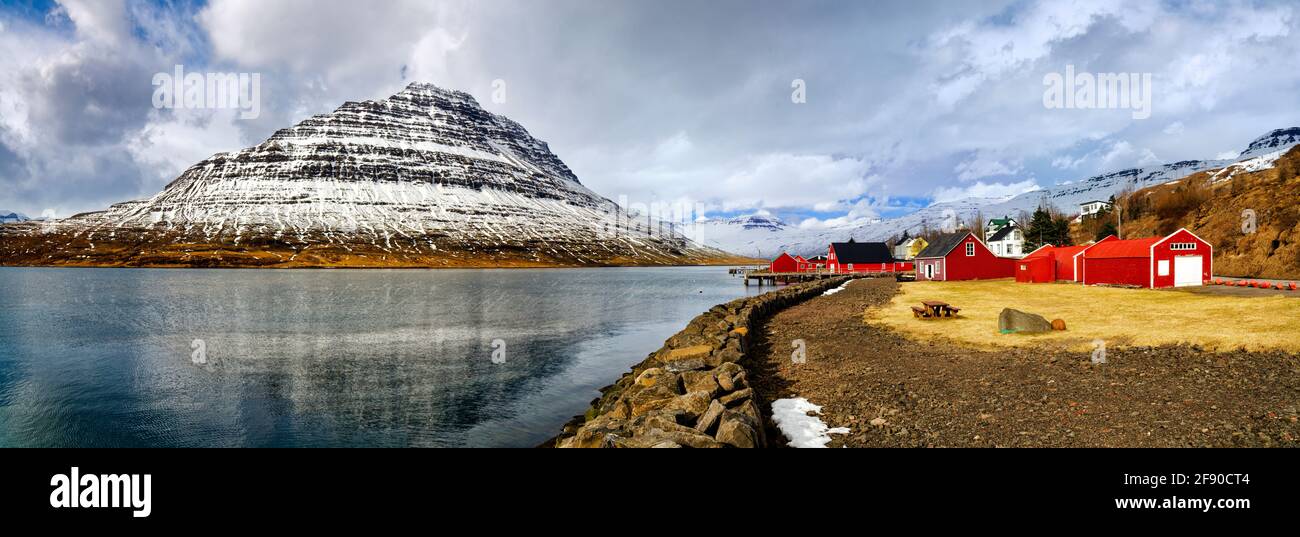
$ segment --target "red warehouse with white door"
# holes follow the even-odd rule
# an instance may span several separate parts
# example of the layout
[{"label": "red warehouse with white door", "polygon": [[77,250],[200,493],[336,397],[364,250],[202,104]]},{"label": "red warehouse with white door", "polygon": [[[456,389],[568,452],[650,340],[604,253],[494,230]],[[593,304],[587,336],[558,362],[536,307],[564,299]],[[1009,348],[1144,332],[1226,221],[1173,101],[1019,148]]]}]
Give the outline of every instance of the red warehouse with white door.
[{"label": "red warehouse with white door", "polygon": [[1114,240],[1101,242],[1082,251],[1080,267],[1082,282],[1087,285],[1103,284],[1128,285],[1150,288],[1201,286],[1212,277],[1212,246],[1186,229],[1181,229],[1168,236],[1126,240]]}]

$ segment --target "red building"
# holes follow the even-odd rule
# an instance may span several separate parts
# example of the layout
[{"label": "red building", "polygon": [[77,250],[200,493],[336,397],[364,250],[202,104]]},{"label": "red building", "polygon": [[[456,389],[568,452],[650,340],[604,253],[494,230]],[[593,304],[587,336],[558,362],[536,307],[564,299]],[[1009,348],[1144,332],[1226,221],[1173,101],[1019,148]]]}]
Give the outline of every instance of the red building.
[{"label": "red building", "polygon": [[1061,280],[1067,280],[1077,282],[1082,282],[1082,261],[1083,253],[1094,246],[1104,242],[1118,240],[1115,235],[1109,235],[1099,241],[1087,245],[1070,247],[1058,255],[1057,262],[1057,277]]},{"label": "red building", "polygon": [[787,253],[782,253],[779,257],[772,261],[769,267],[769,271],[773,273],[791,273],[799,271],[799,263],[796,258],[791,256]]},{"label": "red building", "polygon": [[877,242],[865,243],[859,243],[851,240],[841,243],[833,243],[829,246],[826,264],[827,269],[831,272],[840,273],[869,273],[904,272],[913,270],[913,264],[909,262],[901,262],[894,259],[891,249],[884,243]]},{"label": "red building", "polygon": [[827,256],[823,255],[806,259],[806,267],[800,271],[813,272],[823,271],[827,269]]},{"label": "red building", "polygon": [[1050,245],[1045,245],[1027,255],[1016,262],[1016,268],[1015,277],[1017,282],[1024,283],[1051,283],[1057,279],[1057,265],[1056,258],[1058,249]]},{"label": "red building", "polygon": [[998,257],[971,232],[961,232],[938,236],[914,260],[918,280],[948,281],[986,279],[1009,278],[1015,276],[1015,259]]},{"label": "red building", "polygon": [[1081,253],[1099,243],[1117,239],[1114,235],[1110,235],[1100,241],[1086,245],[1062,247],[1046,245],[1032,252],[1016,264],[1016,278],[1018,282],[1037,283],[1055,281],[1080,281],[1077,275],[1082,274],[1078,268],[1081,262]]},{"label": "red building", "polygon": [[1126,240],[1109,240],[1097,243],[1083,251],[1079,257],[1082,282],[1086,285],[1105,284],[1132,285],[1149,288],[1199,286],[1212,277],[1212,246],[1184,228],[1168,236]]}]

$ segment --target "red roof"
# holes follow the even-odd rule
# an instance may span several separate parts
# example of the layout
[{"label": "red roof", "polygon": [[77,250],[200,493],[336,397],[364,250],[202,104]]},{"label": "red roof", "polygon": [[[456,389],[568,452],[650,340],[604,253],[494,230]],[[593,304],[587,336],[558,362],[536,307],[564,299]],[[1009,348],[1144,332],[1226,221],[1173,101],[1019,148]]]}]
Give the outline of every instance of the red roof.
[{"label": "red roof", "polygon": [[1084,245],[1065,247],[1058,248],[1055,250],[1057,253],[1057,257],[1061,259],[1072,259],[1076,254],[1094,245],[1089,243],[1088,245]]},{"label": "red roof", "polygon": [[1088,245],[1059,247],[1049,246],[1038,249],[1023,258],[1024,259],[1030,259],[1044,257],[1050,254],[1054,254],[1057,259],[1072,259],[1075,254],[1093,245]]},{"label": "red roof", "polygon": [[1025,256],[1022,260],[1026,260],[1038,258],[1045,257],[1055,250],[1060,250],[1050,245],[1045,245]]},{"label": "red roof", "polygon": [[1152,246],[1163,239],[1163,237],[1152,237],[1150,238],[1123,240],[1111,240],[1102,242],[1095,245],[1085,253],[1084,258],[1123,258],[1146,257],[1150,256]]}]

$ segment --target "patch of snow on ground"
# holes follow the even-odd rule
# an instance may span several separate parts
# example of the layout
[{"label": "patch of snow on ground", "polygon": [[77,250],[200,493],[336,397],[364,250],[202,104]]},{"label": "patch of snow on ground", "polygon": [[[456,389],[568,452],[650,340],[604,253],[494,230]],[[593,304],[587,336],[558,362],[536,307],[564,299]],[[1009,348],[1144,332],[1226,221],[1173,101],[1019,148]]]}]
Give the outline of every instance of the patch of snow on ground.
[{"label": "patch of snow on ground", "polygon": [[851,279],[850,281],[846,282],[840,286],[836,288],[825,291],[822,296],[832,295],[841,291],[845,289],[852,281]]},{"label": "patch of snow on ground", "polygon": [[788,398],[775,401],[772,405],[772,418],[789,442],[790,446],[798,448],[824,448],[831,439],[828,434],[847,434],[851,431],[845,427],[830,428],[815,414],[820,414],[822,407],[813,404],[804,398]]}]

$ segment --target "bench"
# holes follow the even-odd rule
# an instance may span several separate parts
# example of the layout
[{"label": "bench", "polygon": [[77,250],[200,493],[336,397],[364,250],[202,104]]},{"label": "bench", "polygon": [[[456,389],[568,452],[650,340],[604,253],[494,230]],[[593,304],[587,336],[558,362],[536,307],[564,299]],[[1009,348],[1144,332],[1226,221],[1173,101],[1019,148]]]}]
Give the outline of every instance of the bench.
[{"label": "bench", "polygon": [[916,306],[912,306],[911,308],[915,318],[929,318],[930,314],[928,310],[924,308]]}]

